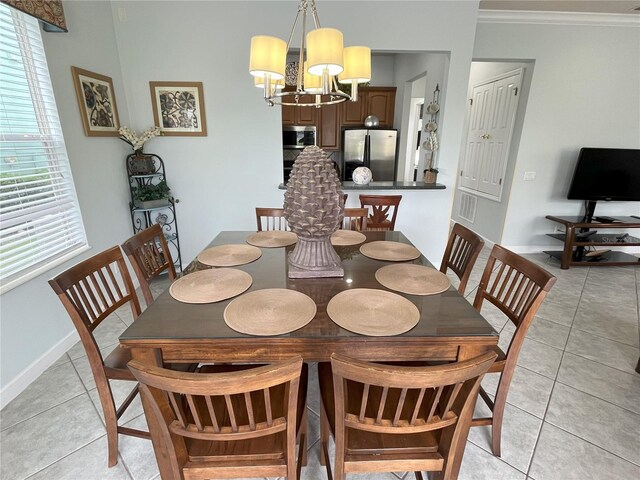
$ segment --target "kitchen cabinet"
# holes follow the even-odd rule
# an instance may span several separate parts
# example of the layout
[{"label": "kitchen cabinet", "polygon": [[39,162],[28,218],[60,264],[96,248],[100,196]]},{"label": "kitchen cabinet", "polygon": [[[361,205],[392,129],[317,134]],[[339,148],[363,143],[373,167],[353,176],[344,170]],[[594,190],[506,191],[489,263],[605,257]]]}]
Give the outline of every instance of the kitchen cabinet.
[{"label": "kitchen cabinet", "polygon": [[[341,127],[360,127],[364,125],[364,119],[369,115],[374,115],[379,118],[381,128],[393,128],[396,87],[360,87],[357,102],[346,101],[335,105],[328,105],[320,108],[310,107],[298,107],[282,106],[282,124],[286,126],[296,125],[301,126],[317,126],[317,145],[326,150],[341,150]],[[301,97],[302,102],[312,102],[313,98],[309,94]]]},{"label": "kitchen cabinet", "polygon": [[[316,113],[318,109],[314,107],[300,107],[288,106],[282,105],[282,125],[316,126],[317,117]],[[304,95],[300,98],[301,103],[310,103],[314,101],[314,97],[311,95]]]},{"label": "kitchen cabinet", "polygon": [[319,119],[317,143],[322,148],[326,150],[340,150],[340,122],[339,107],[344,104],[340,104],[324,106],[319,109]]}]

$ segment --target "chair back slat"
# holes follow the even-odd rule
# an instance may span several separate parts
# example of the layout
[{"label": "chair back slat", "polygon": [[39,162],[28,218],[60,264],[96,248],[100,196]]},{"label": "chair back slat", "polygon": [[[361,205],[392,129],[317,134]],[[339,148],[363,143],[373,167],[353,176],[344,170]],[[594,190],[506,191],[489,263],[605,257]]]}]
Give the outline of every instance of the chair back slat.
[{"label": "chair back slat", "polygon": [[300,357],[271,365],[230,372],[210,373],[189,373],[163,369],[133,361],[129,363],[130,368],[140,383],[143,394],[158,406],[156,412],[172,412],[171,418],[159,419],[168,434],[205,440],[222,441],[255,438],[287,430],[290,426],[289,417],[291,408],[295,411],[302,361]]},{"label": "chair back slat", "polygon": [[[332,365],[336,413],[336,429],[339,422],[350,428],[372,432],[400,434],[415,433],[440,429],[456,424],[463,405],[468,399],[461,403],[457,401],[462,388],[466,385],[467,393],[472,390],[477,391],[481,377],[488,369],[496,357],[496,353],[490,352],[472,360],[456,364],[432,367],[399,367],[363,362],[336,354],[332,355]],[[357,405],[343,400],[357,394],[359,400]]]},{"label": "chair back slat", "polygon": [[169,248],[168,243],[162,228],[159,224],[155,224],[150,227],[141,231],[122,244],[123,249],[133,267],[141,287],[147,306],[153,302],[153,297],[150,286],[150,282],[159,275],[166,271],[170,280],[173,281],[177,277],[174,263]]},{"label": "chair back slat", "polygon": [[456,399],[459,392],[464,383],[460,382],[448,387],[448,391],[447,400],[443,409],[441,409],[441,418],[444,419],[447,417]]},{"label": "chair back slat", "polygon": [[270,208],[256,207],[256,213],[257,231],[270,231],[274,230],[289,231],[290,229],[288,224],[284,216],[284,208]]},{"label": "chair back slat", "polygon": [[249,427],[250,425],[251,430],[255,430],[256,428],[254,415],[252,402],[250,394],[246,391],[244,394],[245,399],[245,403],[248,415]]},{"label": "chair back slat", "polygon": [[400,416],[404,408],[404,404],[406,397],[408,389],[404,388],[403,388],[400,393],[400,397],[397,403],[396,410],[393,420],[393,426],[397,426],[400,418]]},{"label": "chair back slat", "polygon": [[220,429],[215,411],[213,405],[212,401],[212,397],[208,395],[204,396],[207,407],[207,408],[209,414],[209,418],[211,419],[213,430],[215,433],[219,433]]},{"label": "chair back slat", "polygon": [[271,401],[271,397],[270,390],[266,387],[263,391],[263,392],[267,422],[267,426],[271,427],[273,424],[273,419]]},{"label": "chair back slat", "polygon": [[432,394],[433,398],[430,402],[430,407],[428,415],[426,421],[427,424],[431,422],[438,406],[443,391],[445,387],[443,385],[438,387],[430,390]]},{"label": "chair back slat", "polygon": [[369,394],[369,384],[365,384],[363,390],[359,415],[358,418],[360,422],[364,421],[367,403],[368,398]]},{"label": "chair back slat", "polygon": [[359,195],[361,208],[365,208],[369,211],[369,215],[367,219],[367,230],[394,230],[399,206],[402,196],[400,195]]},{"label": "chair back slat", "polygon": [[381,398],[380,398],[378,410],[375,422],[378,426],[381,422],[385,407],[388,393],[390,389],[386,386],[384,387],[383,388]]},{"label": "chair back slat", "polygon": [[462,294],[464,294],[470,275],[480,252],[484,245],[484,240],[478,235],[469,229],[460,224],[454,224],[445,250],[440,268],[441,273],[446,273],[449,268],[457,275],[460,280],[458,291]]}]

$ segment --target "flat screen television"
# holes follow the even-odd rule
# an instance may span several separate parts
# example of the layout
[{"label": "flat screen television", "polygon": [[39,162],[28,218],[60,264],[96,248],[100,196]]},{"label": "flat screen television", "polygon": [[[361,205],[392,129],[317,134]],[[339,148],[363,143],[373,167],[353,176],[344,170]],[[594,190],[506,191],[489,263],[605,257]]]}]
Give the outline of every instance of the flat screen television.
[{"label": "flat screen television", "polygon": [[567,198],[571,199],[597,201],[640,201],[640,149],[586,148],[581,148],[576,167]]}]

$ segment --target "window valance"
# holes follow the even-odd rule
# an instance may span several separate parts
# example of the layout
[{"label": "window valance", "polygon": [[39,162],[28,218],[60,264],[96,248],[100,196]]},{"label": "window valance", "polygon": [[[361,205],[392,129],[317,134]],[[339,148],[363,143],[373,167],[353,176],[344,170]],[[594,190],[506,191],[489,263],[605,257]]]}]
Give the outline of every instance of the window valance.
[{"label": "window valance", "polygon": [[43,22],[43,30],[50,32],[68,32],[66,24],[62,2],[62,0],[0,0],[0,1],[25,13],[30,15]]}]

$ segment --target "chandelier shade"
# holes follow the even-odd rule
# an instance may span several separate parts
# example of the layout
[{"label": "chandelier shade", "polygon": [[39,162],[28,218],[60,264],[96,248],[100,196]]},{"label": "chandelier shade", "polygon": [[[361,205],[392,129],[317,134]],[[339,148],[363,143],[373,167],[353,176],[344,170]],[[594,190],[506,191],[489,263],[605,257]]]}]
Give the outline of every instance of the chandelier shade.
[{"label": "chandelier shade", "polygon": [[259,77],[264,77],[269,76],[273,80],[283,79],[285,75],[285,69],[287,46],[286,42],[280,38],[263,35],[258,35],[251,38],[250,65],[249,70],[251,75]]},{"label": "chandelier shade", "polygon": [[[285,86],[285,82],[284,78],[280,79],[271,81],[271,86],[276,89],[279,90],[283,89]],[[260,88],[264,88],[265,86],[265,77],[262,77],[254,76],[254,83],[255,87]]]},{"label": "chandelier shade", "polygon": [[308,68],[308,62],[305,62],[304,73],[303,82],[304,80],[304,88],[305,92],[312,94],[322,94],[322,77],[309,73]]},{"label": "chandelier shade", "polygon": [[344,48],[343,53],[343,63],[344,69],[338,76],[339,83],[350,83],[355,81],[357,83],[365,83],[371,81],[371,52],[370,48],[362,46],[353,46]]},{"label": "chandelier shade", "polygon": [[337,75],[343,70],[343,35],[339,30],[332,28],[318,28],[307,33],[307,59],[309,71],[312,75],[322,76],[325,69],[328,69],[328,74],[332,76]]}]

